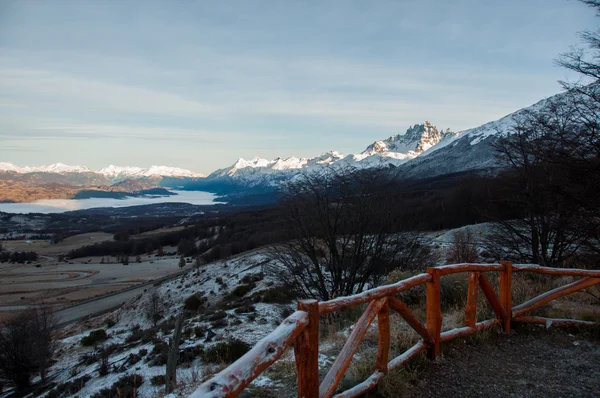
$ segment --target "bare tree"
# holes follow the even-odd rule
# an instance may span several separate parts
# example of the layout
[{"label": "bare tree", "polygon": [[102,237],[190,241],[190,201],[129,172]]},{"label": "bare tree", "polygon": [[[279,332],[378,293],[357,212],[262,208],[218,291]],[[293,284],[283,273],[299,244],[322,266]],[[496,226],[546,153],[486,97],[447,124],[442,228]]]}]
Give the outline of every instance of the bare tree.
[{"label": "bare tree", "polygon": [[466,230],[461,230],[454,233],[452,239],[452,245],[449,250],[447,258],[448,263],[467,263],[476,262],[478,259],[478,254],[475,240],[472,231]]},{"label": "bare tree", "polygon": [[26,311],[3,322],[0,326],[0,375],[14,384],[18,390],[25,390],[30,387],[31,379],[35,373],[39,373],[43,381],[46,377],[46,372],[50,364],[56,348],[52,335],[56,327],[56,319],[54,315],[48,308],[41,307]]},{"label": "bare tree", "polygon": [[393,181],[388,170],[358,170],[333,168],[318,174],[308,174],[300,177],[288,185],[284,203],[287,209],[288,222],[292,231],[290,239],[273,247],[270,252],[273,263],[269,270],[279,276],[284,283],[303,297],[310,297],[326,300],[359,292],[369,286],[377,285],[390,270],[397,268],[417,268],[425,266],[419,261],[428,252],[419,242],[417,233],[393,233],[402,224],[397,202],[387,189]]},{"label": "bare tree", "polygon": [[[547,101],[543,106],[523,114],[510,135],[498,143],[497,150],[512,172],[512,183],[515,187],[515,194],[505,204],[515,209],[521,216],[497,223],[497,231],[492,240],[509,255],[521,260],[547,265],[564,265],[569,259],[586,252],[593,251],[600,254],[600,138],[600,30],[580,32],[584,47],[575,47],[569,52],[561,55],[557,64],[579,74],[580,79],[574,82],[561,82],[566,91],[562,96]],[[584,0],[583,3],[592,7],[600,14],[600,0]]]},{"label": "bare tree", "polygon": [[[577,136],[570,141],[570,145],[573,149],[568,156],[555,156],[552,160],[559,163],[565,168],[571,171],[572,183],[578,187],[577,194],[572,199],[587,210],[586,220],[590,229],[590,242],[585,246],[589,250],[600,255],[600,191],[598,187],[600,183],[600,28],[593,30],[586,30],[579,33],[583,46],[573,47],[569,52],[562,54],[557,61],[558,65],[577,73],[579,78],[574,81],[562,81],[561,83],[569,95],[574,108],[574,112],[580,121],[580,128],[577,132]],[[579,0],[596,11],[596,15],[600,18],[600,0]]]},{"label": "bare tree", "polygon": [[590,236],[585,207],[575,199],[580,193],[581,187],[574,183],[573,170],[554,161],[553,157],[572,157],[571,152],[577,150],[570,142],[576,138],[581,125],[569,96],[548,101],[541,109],[522,113],[507,136],[498,140],[495,146],[499,157],[508,168],[503,177],[507,186],[511,186],[511,196],[502,200],[502,206],[511,209],[517,216],[507,220],[498,220],[491,242],[504,248],[507,256],[514,259],[549,266],[557,266],[563,264],[589,242]]},{"label": "bare tree", "polygon": [[163,316],[164,308],[164,301],[157,287],[150,291],[147,301],[144,306],[144,311],[148,319],[150,319],[153,325],[155,327]]}]

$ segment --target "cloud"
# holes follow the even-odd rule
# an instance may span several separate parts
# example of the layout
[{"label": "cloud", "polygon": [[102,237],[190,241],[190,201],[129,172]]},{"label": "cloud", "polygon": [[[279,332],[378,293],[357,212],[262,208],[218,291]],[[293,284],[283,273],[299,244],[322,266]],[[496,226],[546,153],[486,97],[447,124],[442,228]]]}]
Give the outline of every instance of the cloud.
[{"label": "cloud", "polygon": [[39,103],[44,101],[51,102],[52,106],[65,105],[74,105],[81,108],[98,109],[105,111],[178,116],[195,116],[205,114],[214,115],[220,110],[211,104],[189,99],[176,94],[120,84],[115,84],[103,81],[86,78],[81,78],[44,70],[24,69],[0,69],[0,89],[5,96],[11,94],[25,102],[30,101]]}]

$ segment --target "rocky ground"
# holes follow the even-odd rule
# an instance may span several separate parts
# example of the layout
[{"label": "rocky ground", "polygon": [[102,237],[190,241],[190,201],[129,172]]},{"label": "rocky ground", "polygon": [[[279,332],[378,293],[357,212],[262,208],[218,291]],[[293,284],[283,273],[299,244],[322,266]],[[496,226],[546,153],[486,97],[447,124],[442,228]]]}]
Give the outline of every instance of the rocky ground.
[{"label": "rocky ground", "polygon": [[476,344],[458,343],[447,346],[441,358],[436,362],[426,366],[419,375],[417,385],[406,392],[405,396],[415,397],[600,397],[600,339],[587,333],[572,333],[568,331],[555,329],[546,330],[536,327],[521,329],[508,335],[501,334]]}]

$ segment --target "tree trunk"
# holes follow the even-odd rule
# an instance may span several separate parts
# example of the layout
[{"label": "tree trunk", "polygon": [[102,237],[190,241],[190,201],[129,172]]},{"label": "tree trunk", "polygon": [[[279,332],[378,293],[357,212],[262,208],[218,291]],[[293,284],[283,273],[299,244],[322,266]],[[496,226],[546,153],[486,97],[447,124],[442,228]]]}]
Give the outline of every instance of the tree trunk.
[{"label": "tree trunk", "polygon": [[183,325],[186,315],[186,311],[184,310],[177,319],[172,340],[170,346],[167,363],[166,370],[166,375],[165,379],[166,385],[166,394],[173,392],[177,384],[176,375],[177,364],[179,352],[179,343],[181,338],[181,334]]}]

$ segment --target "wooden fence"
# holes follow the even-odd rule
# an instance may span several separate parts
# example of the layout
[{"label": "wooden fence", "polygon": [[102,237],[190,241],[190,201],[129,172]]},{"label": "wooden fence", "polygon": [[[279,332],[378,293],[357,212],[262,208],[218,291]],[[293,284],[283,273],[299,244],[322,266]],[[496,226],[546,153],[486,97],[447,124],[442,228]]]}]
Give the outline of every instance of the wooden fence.
[{"label": "wooden fence", "polygon": [[[536,265],[516,265],[507,261],[499,264],[460,264],[429,268],[423,273],[390,285],[383,286],[354,295],[321,302],[314,300],[303,300],[298,302],[298,309],[270,334],[261,340],[244,356],[200,386],[190,397],[235,397],[262,372],[282,356],[286,349],[293,344],[298,376],[298,397],[333,397],[344,374],[372,322],[377,318],[378,328],[378,350],[374,373],[364,381],[348,390],[334,395],[340,398],[356,397],[371,389],[393,368],[401,367],[421,352],[425,350],[429,359],[435,359],[439,352],[441,343],[472,334],[499,324],[506,332],[510,332],[511,322],[527,322],[552,326],[586,325],[594,322],[565,319],[554,319],[526,315],[530,312],[555,299],[600,283],[600,271],[591,270],[550,268]],[[318,357],[319,353],[319,319],[321,315],[352,308],[364,303],[370,303],[356,324],[341,351],[322,381],[319,377]],[[440,297],[440,279],[447,274],[468,273],[468,290],[465,314],[465,326],[442,332],[442,315]],[[512,276],[513,272],[528,272],[551,275],[583,277],[581,279],[550,291],[514,306],[512,302]],[[396,358],[389,360],[390,340],[390,310],[398,312],[421,337],[420,341]],[[426,323],[422,323],[396,295],[421,284],[426,284]],[[495,318],[477,322],[477,297],[480,289],[493,310]],[[486,273],[499,272],[499,289],[498,296]]]}]

